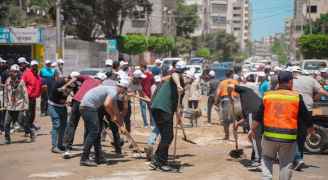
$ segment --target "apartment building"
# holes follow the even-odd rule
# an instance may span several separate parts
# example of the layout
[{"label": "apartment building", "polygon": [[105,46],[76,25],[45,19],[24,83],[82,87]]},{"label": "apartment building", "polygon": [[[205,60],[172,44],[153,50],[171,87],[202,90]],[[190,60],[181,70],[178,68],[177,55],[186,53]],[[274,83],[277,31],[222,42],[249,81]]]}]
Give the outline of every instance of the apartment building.
[{"label": "apartment building", "polygon": [[176,13],[176,0],[149,0],[152,4],[152,12],[149,17],[147,17],[145,8],[141,6],[140,7],[136,7],[135,12],[132,16],[127,19],[124,24],[123,31],[124,34],[136,33],[148,35],[157,35],[155,34],[164,35],[169,35],[173,36],[176,34],[175,11]]}]

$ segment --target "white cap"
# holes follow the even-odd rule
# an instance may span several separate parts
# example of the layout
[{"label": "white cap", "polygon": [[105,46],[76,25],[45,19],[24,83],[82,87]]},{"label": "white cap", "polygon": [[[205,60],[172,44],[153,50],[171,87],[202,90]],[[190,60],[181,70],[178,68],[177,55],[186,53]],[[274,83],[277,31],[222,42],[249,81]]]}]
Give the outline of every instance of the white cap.
[{"label": "white cap", "polygon": [[114,65],[113,64],[113,60],[111,59],[106,59],[105,61],[105,65],[110,66]]},{"label": "white cap", "polygon": [[65,63],[63,59],[59,59],[56,61],[60,64],[64,64]]},{"label": "white cap", "polygon": [[45,64],[51,64],[53,62],[50,60],[45,60]]},{"label": "white cap", "polygon": [[120,66],[128,65],[128,63],[124,61],[120,61]]},{"label": "white cap", "polygon": [[138,69],[133,72],[133,76],[136,78],[146,78],[146,75],[140,70]]},{"label": "white cap", "polygon": [[156,59],[155,62],[155,64],[162,64],[162,61],[160,59]]},{"label": "white cap", "polygon": [[72,71],[74,72],[71,72],[70,77],[74,78],[80,76],[80,73],[76,71]]},{"label": "white cap", "polygon": [[59,64],[56,62],[52,62],[51,65],[51,67],[55,67]]},{"label": "white cap", "polygon": [[215,77],[215,71],[211,70],[209,73],[209,76],[214,77]]},{"label": "white cap", "polygon": [[119,79],[121,80],[117,81],[116,85],[117,83],[117,87],[118,86],[126,88],[128,88],[129,84],[129,83],[128,79],[124,78],[125,79]]},{"label": "white cap", "polygon": [[161,82],[162,80],[160,75],[158,75],[154,76],[155,83],[156,82]]},{"label": "white cap", "polygon": [[18,59],[18,63],[21,64],[22,63],[29,64],[25,57],[21,57],[19,58]]},{"label": "white cap", "polygon": [[176,69],[185,69],[186,67],[186,63],[183,61],[178,61],[176,65]]},{"label": "white cap", "polygon": [[190,71],[186,71],[185,74],[185,76],[191,79],[194,79],[194,73],[193,72],[189,70]]},{"label": "white cap", "polygon": [[106,74],[102,72],[98,72],[95,77],[101,80],[104,80],[108,77],[107,76]]},{"label": "white cap", "polygon": [[17,64],[13,64],[10,68],[11,71],[19,71],[20,69],[20,68]]},{"label": "white cap", "polygon": [[294,72],[302,72],[301,68],[298,66],[291,66],[293,67],[289,67],[289,71]]},{"label": "white cap", "polygon": [[34,60],[31,61],[31,66],[38,65],[39,64],[38,61]]},{"label": "white cap", "polygon": [[3,59],[0,57],[0,63],[6,63],[7,61]]},{"label": "white cap", "polygon": [[140,66],[135,66],[135,70],[140,70],[141,69]]}]

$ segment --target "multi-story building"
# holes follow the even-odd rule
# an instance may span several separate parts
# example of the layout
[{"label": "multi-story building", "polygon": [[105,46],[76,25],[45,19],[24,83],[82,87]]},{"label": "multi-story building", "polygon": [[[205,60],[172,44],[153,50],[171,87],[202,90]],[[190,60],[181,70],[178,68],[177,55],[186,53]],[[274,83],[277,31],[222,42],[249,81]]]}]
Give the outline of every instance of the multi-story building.
[{"label": "multi-story building", "polygon": [[271,46],[264,41],[264,39],[261,40],[263,41],[255,41],[253,42],[252,51],[252,55],[255,56],[264,58],[271,57],[272,55],[271,50]]},{"label": "multi-story building", "polygon": [[146,9],[143,7],[136,7],[135,13],[131,16],[125,21],[123,29],[123,33],[127,34],[132,33],[138,33],[148,35],[154,34],[169,35],[176,35],[175,11],[176,13],[176,0],[149,0],[152,4],[152,12],[148,17],[146,14]]}]

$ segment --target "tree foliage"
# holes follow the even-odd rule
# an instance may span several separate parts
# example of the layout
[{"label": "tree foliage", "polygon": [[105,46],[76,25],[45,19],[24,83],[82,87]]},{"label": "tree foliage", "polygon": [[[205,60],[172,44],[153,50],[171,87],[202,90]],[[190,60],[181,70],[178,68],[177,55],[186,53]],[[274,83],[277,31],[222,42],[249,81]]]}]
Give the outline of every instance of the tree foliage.
[{"label": "tree foliage", "polygon": [[202,44],[203,44],[203,47],[206,47],[210,49],[213,59],[221,59],[232,58],[234,54],[235,54],[239,52],[239,45],[236,41],[236,39],[234,36],[223,31],[219,31],[215,33],[211,33],[206,36]]},{"label": "tree foliage", "polygon": [[207,48],[200,48],[202,49],[198,49],[195,54],[197,57],[202,57],[206,59],[209,59],[211,55],[210,52],[211,51]]},{"label": "tree foliage", "polygon": [[148,50],[155,53],[159,55],[161,55],[165,53],[169,52],[174,49],[175,43],[174,39],[172,37],[164,36],[150,36],[148,39]]},{"label": "tree foliage", "polygon": [[178,37],[176,39],[176,49],[175,47],[176,54],[182,55],[190,53],[192,49],[192,40],[190,38]]},{"label": "tree foliage", "polygon": [[298,42],[302,53],[305,59],[309,59],[314,58],[323,59],[328,58],[328,35],[324,35],[318,34],[319,35],[312,34],[314,35],[304,35],[300,37]]},{"label": "tree foliage", "polygon": [[135,55],[140,54],[146,51],[147,49],[147,39],[142,35],[129,35],[125,36],[121,36],[119,42],[119,48],[121,52],[131,55]]},{"label": "tree foliage", "polygon": [[176,26],[177,32],[177,36],[188,36],[192,33],[193,33],[199,23],[199,19],[200,19],[197,13],[197,6],[196,4],[190,5],[186,5],[184,1],[185,0],[177,0],[177,11],[175,20],[177,25]]},{"label": "tree foliage", "polygon": [[279,63],[284,64],[286,64],[288,61],[288,57],[286,51],[286,46],[285,48],[284,43],[279,40],[275,40],[272,45],[271,50],[273,54],[277,55]]}]

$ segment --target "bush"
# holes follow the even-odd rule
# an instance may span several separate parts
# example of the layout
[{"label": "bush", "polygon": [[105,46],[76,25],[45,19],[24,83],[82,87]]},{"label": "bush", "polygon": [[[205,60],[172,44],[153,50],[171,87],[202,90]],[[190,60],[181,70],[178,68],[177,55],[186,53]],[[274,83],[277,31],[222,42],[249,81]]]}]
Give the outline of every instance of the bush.
[{"label": "bush", "polygon": [[163,37],[159,36],[150,36],[148,39],[148,50],[155,53],[160,54],[168,53],[169,52],[174,49],[175,45],[175,42],[173,38],[164,36]]},{"label": "bush", "polygon": [[124,53],[131,55],[135,55],[140,54],[146,51],[148,46],[147,45],[147,39],[142,35],[127,35],[125,36],[121,36],[119,39],[119,50]]},{"label": "bush", "polygon": [[210,50],[207,48],[200,48],[202,49],[198,49],[195,54],[197,57],[202,57],[206,59],[209,59],[210,57]]}]

